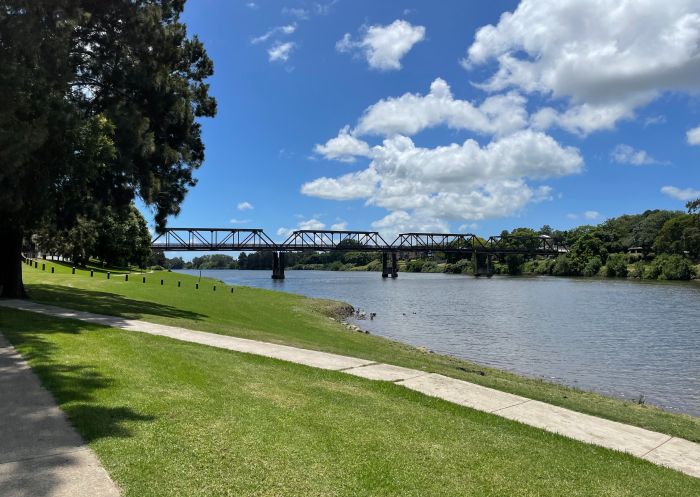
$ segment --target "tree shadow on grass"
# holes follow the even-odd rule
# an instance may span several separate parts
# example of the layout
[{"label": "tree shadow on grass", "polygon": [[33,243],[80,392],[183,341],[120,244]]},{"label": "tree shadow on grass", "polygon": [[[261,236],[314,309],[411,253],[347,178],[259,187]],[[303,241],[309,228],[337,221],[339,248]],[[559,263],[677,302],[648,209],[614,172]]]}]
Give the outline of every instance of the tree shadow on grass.
[{"label": "tree shadow on grass", "polygon": [[[33,319],[27,323],[16,321],[11,317],[10,327],[6,326],[5,319],[0,320],[0,331],[22,354],[23,359],[29,362],[33,371],[67,414],[84,439],[89,442],[103,437],[129,437],[131,431],[123,424],[128,421],[153,421],[153,416],[141,414],[128,407],[122,406],[117,407],[98,405],[98,391],[116,386],[116,379],[102,373],[95,364],[83,363],[68,363],[60,355],[60,348],[46,336],[53,334],[77,334],[94,332],[92,325],[72,320],[55,319],[33,315]],[[3,383],[7,384],[11,379],[7,374],[27,374],[21,367],[21,360],[18,358],[4,365]],[[15,315],[19,317],[24,314],[18,311]],[[108,355],[109,350],[103,352]]]},{"label": "tree shadow on grass", "polygon": [[[100,392],[114,387],[117,380],[101,372],[97,364],[84,359],[79,362],[67,360],[62,349],[50,336],[56,334],[88,334],[96,330],[91,325],[72,320],[57,319],[4,309],[0,316],[0,386],[1,412],[0,433],[0,464],[0,495],[45,496],[66,491],[66,479],[85,464],[76,450],[81,447],[81,442],[67,426],[65,419],[53,406],[55,400],[67,415],[71,424],[87,443],[100,439],[132,437],[139,424],[154,422],[155,417],[141,412],[127,405],[111,405]],[[33,374],[17,354],[13,354],[3,338],[3,334],[32,366]],[[37,375],[42,386],[52,394],[53,399],[45,393],[37,380]]]},{"label": "tree shadow on grass", "polygon": [[58,285],[40,284],[27,285],[28,292],[31,299],[42,303],[129,319],[140,319],[145,315],[152,315],[164,317],[194,320],[202,320],[206,315],[164,304],[133,299],[114,293],[76,288]]}]

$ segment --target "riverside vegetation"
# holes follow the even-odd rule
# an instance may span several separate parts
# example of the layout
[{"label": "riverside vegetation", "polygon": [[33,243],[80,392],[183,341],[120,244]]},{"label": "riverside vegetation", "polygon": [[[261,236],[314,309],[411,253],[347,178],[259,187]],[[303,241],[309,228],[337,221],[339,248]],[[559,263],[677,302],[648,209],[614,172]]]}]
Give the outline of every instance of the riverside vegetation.
[{"label": "riverside vegetation", "polygon": [[[0,330],[23,354],[127,496],[191,495],[470,495],[693,496],[700,492],[700,480],[616,452],[593,446],[418,394],[390,383],[376,382],[269,359],[74,321],[4,309],[0,314]],[[356,356],[439,373],[700,442],[700,419],[527,378],[424,351],[375,336],[351,332],[329,317],[345,310],[343,304],[245,287],[229,287],[215,280],[162,271],[126,275],[78,270],[72,275],[69,265],[55,264],[55,272],[24,266],[26,287],[36,302]]]}]

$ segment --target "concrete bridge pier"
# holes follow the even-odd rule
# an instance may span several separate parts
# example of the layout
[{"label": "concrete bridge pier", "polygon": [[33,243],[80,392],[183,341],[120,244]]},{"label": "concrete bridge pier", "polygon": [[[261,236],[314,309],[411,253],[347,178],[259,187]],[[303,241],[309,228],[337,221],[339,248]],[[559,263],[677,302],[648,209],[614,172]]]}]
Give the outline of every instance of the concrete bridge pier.
[{"label": "concrete bridge pier", "polygon": [[481,276],[492,277],[494,273],[493,263],[491,254],[478,254],[474,252],[472,257],[472,261],[474,276],[479,277]]},{"label": "concrete bridge pier", "polygon": [[[390,276],[393,278],[398,278],[398,262],[397,253],[393,252],[390,254],[386,252],[382,252],[382,277],[385,278]],[[389,266],[389,257],[391,254],[391,266]]]},{"label": "concrete bridge pier", "polygon": [[285,261],[285,252],[273,252],[273,260],[272,275],[272,279],[279,280],[285,279],[284,271]]}]

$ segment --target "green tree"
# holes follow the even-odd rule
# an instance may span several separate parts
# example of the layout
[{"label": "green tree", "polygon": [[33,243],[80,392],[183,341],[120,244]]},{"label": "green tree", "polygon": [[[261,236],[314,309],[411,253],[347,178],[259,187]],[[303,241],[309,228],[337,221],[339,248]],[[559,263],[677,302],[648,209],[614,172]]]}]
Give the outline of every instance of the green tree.
[{"label": "green tree", "polygon": [[175,258],[170,258],[166,259],[164,266],[168,269],[181,269],[185,268],[186,263],[185,262],[181,257],[173,257]]},{"label": "green tree", "polygon": [[686,207],[688,211],[688,213],[693,214],[699,214],[700,216],[700,198],[697,199],[692,201],[687,202]]},{"label": "green tree", "polygon": [[161,250],[154,250],[151,255],[149,263],[150,266],[165,267],[166,263],[166,258],[164,252]]},{"label": "green tree", "polygon": [[658,211],[647,211],[643,214],[641,219],[632,230],[632,246],[642,246],[647,251],[654,247],[655,240],[659,232],[665,223],[679,214],[678,212],[657,210]]},{"label": "green tree", "polygon": [[132,203],[127,209],[123,210],[108,209],[97,225],[97,240],[92,255],[109,264],[125,266],[129,264],[134,264],[144,268],[149,262],[151,255],[150,243],[151,237],[145,219]]},{"label": "green tree", "polygon": [[99,220],[106,208],[125,208],[136,195],[154,207],[157,228],[163,227],[169,214],[177,214],[186,193],[195,183],[191,172],[202,164],[204,151],[197,118],[215,115],[215,101],[210,97],[204,80],[213,73],[212,64],[199,40],[187,37],[185,25],[179,21],[185,0],[3,0],[0,9],[0,96],[0,231],[4,236],[0,248],[0,297],[24,297],[20,261],[24,236],[44,225],[65,230],[77,225],[77,219]]},{"label": "green tree", "polygon": [[539,231],[539,234],[542,235],[552,236],[553,232],[553,230],[550,225],[546,224],[542,226]]},{"label": "green tree", "polygon": [[687,252],[690,256],[695,258],[700,257],[700,216],[688,214],[681,214],[670,219],[664,223],[654,241],[654,248],[658,253],[677,254],[683,254]]},{"label": "green tree", "polygon": [[95,247],[97,243],[97,222],[83,217],[78,217],[76,223],[70,228],[56,234],[59,245],[59,252],[64,255],[69,257],[74,264],[79,265],[84,265],[88,262],[90,257],[95,254]]}]

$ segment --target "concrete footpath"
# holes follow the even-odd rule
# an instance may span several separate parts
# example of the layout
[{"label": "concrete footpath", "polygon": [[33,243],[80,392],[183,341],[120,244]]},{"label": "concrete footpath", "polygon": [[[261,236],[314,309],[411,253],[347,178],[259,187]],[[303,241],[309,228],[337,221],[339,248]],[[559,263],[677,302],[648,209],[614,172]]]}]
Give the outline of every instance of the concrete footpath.
[{"label": "concrete footpath", "polygon": [[[628,453],[651,462],[700,478],[700,444],[664,434],[588,415],[438,374],[329,353],[151,323],[143,321],[96,314],[18,300],[0,302],[2,306],[58,317],[78,319],[83,321],[246,353],[254,354],[318,368],[337,371],[373,380],[389,381],[413,390],[457,404],[510,419],[581,441]],[[0,469],[0,490],[2,490],[2,473]]]},{"label": "concrete footpath", "polygon": [[88,448],[58,407],[50,393],[43,388],[38,378],[27,364],[0,333],[0,497],[119,497],[119,491],[92,451]]}]

